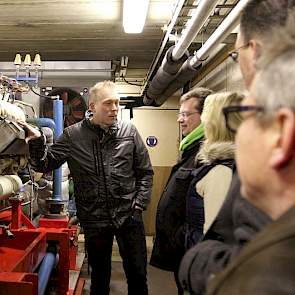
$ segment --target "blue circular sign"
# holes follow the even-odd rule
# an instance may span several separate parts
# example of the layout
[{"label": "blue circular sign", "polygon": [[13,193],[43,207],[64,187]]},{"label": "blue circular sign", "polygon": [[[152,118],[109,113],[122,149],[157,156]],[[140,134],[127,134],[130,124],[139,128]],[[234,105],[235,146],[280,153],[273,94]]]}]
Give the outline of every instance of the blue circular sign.
[{"label": "blue circular sign", "polygon": [[150,147],[155,147],[157,145],[158,141],[158,139],[154,136],[148,136],[146,140],[146,144]]}]

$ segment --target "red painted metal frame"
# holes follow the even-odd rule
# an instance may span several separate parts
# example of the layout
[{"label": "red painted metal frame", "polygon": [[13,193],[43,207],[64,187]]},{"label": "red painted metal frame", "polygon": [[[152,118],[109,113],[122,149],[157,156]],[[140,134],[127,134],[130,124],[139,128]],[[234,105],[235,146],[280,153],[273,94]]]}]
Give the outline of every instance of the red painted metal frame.
[{"label": "red painted metal frame", "polygon": [[[46,243],[51,241],[56,242],[59,246],[59,262],[57,268],[57,283],[58,288],[57,295],[67,295],[69,286],[69,234],[67,229],[59,229],[39,228],[34,230],[26,230],[14,231],[12,232],[17,240],[23,239],[29,242],[18,245],[10,245],[13,244],[13,239],[9,240],[12,241],[10,244],[5,238],[5,243],[1,243],[3,240],[3,236],[0,243],[0,258],[1,264],[10,257],[8,265],[1,265],[0,270],[0,295],[10,295],[14,294],[19,295],[19,291],[20,286],[26,286],[27,293],[22,291],[22,295],[35,295],[35,288],[38,288],[38,276],[37,278],[37,282],[32,280],[28,284],[25,278],[28,277],[26,273],[33,272],[40,263],[46,253]],[[9,288],[10,293],[5,293],[6,288]],[[14,277],[13,273],[17,273],[19,275]],[[5,257],[1,257],[1,253],[4,253]],[[11,279],[15,277],[15,281]]]},{"label": "red painted metal frame", "polygon": [[27,295],[38,295],[38,276],[37,274],[27,273],[21,273],[13,272],[5,273],[5,272],[0,274],[0,295],[20,295],[18,294]]},{"label": "red painted metal frame", "polygon": [[53,242],[58,244],[59,262],[57,266],[57,274],[55,278],[56,282],[58,295],[65,295],[69,294],[69,268],[76,269],[76,263],[77,245],[73,243],[76,233],[77,227],[68,228],[68,218],[61,215],[58,219],[42,218],[41,223],[42,227],[36,228],[24,214],[19,200],[11,200],[12,209],[0,213],[0,220],[4,221],[11,222],[10,227],[14,237],[10,240],[5,234],[5,230],[0,228],[0,295],[32,295],[37,295],[38,285],[38,275],[33,273],[42,260],[46,253],[46,246],[48,242]]},{"label": "red painted metal frame", "polygon": [[21,201],[16,199],[17,200],[10,200],[11,205],[11,209],[6,210],[2,212],[0,212],[0,220],[3,221],[11,222],[11,224],[10,228],[13,229],[20,229],[23,225],[27,228],[30,229],[34,229],[36,228],[32,223],[28,217],[24,214],[22,210]]}]

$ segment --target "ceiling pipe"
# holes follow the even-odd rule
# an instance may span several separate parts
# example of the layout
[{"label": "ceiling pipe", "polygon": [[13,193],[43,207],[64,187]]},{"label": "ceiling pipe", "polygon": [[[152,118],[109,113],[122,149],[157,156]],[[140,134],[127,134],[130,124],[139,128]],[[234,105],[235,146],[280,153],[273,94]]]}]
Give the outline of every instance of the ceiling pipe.
[{"label": "ceiling pipe", "polygon": [[166,34],[165,35],[161,44],[161,46],[157,53],[157,54],[152,63],[152,65],[149,70],[143,89],[144,89],[141,95],[143,95],[143,93],[147,86],[148,81],[149,81],[154,70],[157,64],[168,41],[170,35],[182,9],[186,0],[179,0],[175,9],[171,20],[167,28]]},{"label": "ceiling pipe", "polygon": [[203,61],[207,59],[212,52],[234,29],[238,25],[239,21],[240,14],[243,9],[249,0],[240,0],[235,7],[224,20],[204,44],[195,54],[193,58],[189,60],[191,67],[197,67]]},{"label": "ceiling pipe", "polygon": [[164,58],[161,66],[158,70],[155,76],[151,82],[148,91],[148,99],[152,102],[160,95],[162,94],[164,89],[168,86],[170,82],[174,80],[177,73],[181,67],[182,65],[187,59],[189,55],[188,51],[187,50],[180,59],[176,61],[174,61],[172,57],[172,53],[174,49],[174,45],[168,49]]},{"label": "ceiling pipe", "polygon": [[164,93],[166,89],[169,85],[175,78],[181,67],[188,56],[187,49],[193,41],[199,32],[205,22],[218,3],[218,0],[203,0],[198,6],[191,18],[178,43],[172,49],[170,48],[167,52],[161,66],[158,70],[156,74],[153,78],[150,84],[146,94],[143,100],[146,105],[151,105]]},{"label": "ceiling pipe", "polygon": [[206,21],[219,2],[219,0],[204,0],[200,2],[191,18],[188,22],[186,27],[183,32],[172,53],[172,60],[179,60],[184,54],[190,45],[194,40]]},{"label": "ceiling pipe", "polygon": [[171,82],[168,87],[164,92],[163,94],[159,96],[155,99],[154,104],[156,106],[160,106],[174,93],[194,77],[195,77],[201,65],[200,66],[196,68],[190,66],[189,62],[192,58],[193,57],[189,57],[187,61],[182,66],[179,72],[181,74],[177,74],[172,84]]},{"label": "ceiling pipe", "polygon": [[245,6],[249,0],[241,0],[229,14],[204,44],[196,53],[194,56],[186,60],[186,61],[176,75],[174,80],[167,86],[163,93],[163,94],[158,96],[155,100],[154,104],[158,106],[164,103],[166,99],[185,84],[196,76],[198,71],[202,64],[216,48],[233,30],[237,26],[239,22],[240,13]]}]

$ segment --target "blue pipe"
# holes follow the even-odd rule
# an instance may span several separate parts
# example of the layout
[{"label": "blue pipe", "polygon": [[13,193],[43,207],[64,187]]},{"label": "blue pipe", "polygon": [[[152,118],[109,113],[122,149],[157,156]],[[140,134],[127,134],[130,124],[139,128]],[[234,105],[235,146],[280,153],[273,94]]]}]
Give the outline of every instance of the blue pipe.
[{"label": "blue pipe", "polygon": [[56,125],[53,119],[49,118],[31,118],[33,119],[28,119],[25,121],[29,123],[33,123],[35,124],[39,127],[49,127],[53,132],[54,139],[56,139]]},{"label": "blue pipe", "polygon": [[54,253],[48,252],[44,257],[41,264],[38,274],[38,295],[44,295],[50,276],[51,272],[55,265],[56,260],[56,256]]},{"label": "blue pipe", "polygon": [[[53,101],[53,113],[54,121],[56,126],[55,133],[56,138],[57,138],[62,134],[63,130],[63,101],[58,99]],[[56,200],[62,200],[62,169],[61,167],[55,170],[54,171],[53,176],[54,180],[53,185],[53,198]]]}]

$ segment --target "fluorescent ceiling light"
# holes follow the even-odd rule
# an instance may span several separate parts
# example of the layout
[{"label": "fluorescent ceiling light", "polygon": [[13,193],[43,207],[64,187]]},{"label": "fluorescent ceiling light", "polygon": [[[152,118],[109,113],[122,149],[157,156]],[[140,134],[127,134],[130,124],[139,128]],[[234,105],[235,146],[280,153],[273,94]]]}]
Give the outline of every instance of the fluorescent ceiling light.
[{"label": "fluorescent ceiling light", "polygon": [[145,22],[148,8],[149,0],[124,0],[123,15],[123,25],[125,33],[141,33],[143,29]]}]

